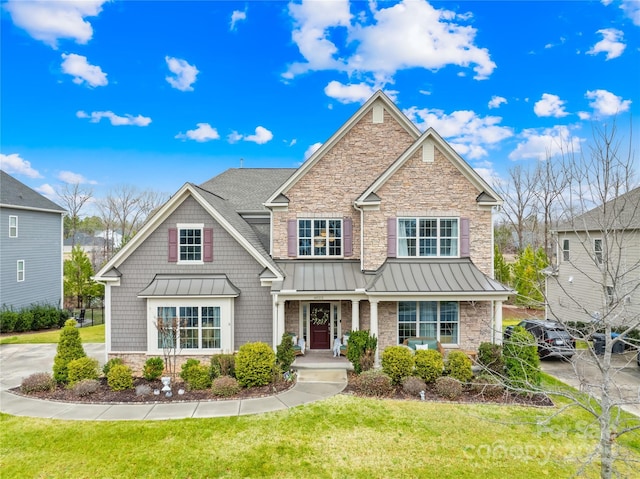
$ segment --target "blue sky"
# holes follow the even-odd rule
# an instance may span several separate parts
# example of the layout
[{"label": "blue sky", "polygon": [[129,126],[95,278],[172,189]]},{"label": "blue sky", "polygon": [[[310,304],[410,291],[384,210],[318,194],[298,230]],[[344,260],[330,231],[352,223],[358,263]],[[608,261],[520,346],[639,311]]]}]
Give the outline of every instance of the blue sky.
[{"label": "blue sky", "polygon": [[62,183],[81,183],[99,198],[121,184],[172,194],[187,181],[200,183],[231,167],[297,167],[378,89],[385,91],[422,130],[432,125],[486,179],[502,177],[513,164],[532,164],[558,152],[560,145],[586,150],[594,126],[616,120],[621,135],[627,137],[633,125],[636,156],[640,149],[640,3],[620,0],[555,2],[428,2],[419,0],[373,2],[323,1],[265,2],[201,1],[38,1],[10,0],[1,2],[1,165],[4,170],[55,201],[55,191]]}]

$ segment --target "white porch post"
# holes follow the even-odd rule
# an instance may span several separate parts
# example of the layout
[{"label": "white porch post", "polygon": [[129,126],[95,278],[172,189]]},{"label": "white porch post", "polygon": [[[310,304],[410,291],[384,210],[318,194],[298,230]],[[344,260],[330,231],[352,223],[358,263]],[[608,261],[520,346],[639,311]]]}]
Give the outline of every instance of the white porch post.
[{"label": "white porch post", "polygon": [[355,331],[359,330],[360,326],[359,309],[359,300],[352,300],[352,320],[351,331]]},{"label": "white porch post", "polygon": [[276,299],[276,313],[277,311],[276,319],[277,317],[276,326],[276,335],[274,343],[274,347],[277,347],[285,330],[285,301],[280,299]]},{"label": "white porch post", "polygon": [[[370,334],[375,336],[379,341],[378,326],[378,300],[370,299]],[[379,343],[375,353],[375,361],[374,363],[375,367],[379,367],[380,363],[379,358]]]},{"label": "white porch post", "polygon": [[493,336],[495,344],[502,344],[503,335],[502,334],[502,301],[494,301],[494,325]]}]

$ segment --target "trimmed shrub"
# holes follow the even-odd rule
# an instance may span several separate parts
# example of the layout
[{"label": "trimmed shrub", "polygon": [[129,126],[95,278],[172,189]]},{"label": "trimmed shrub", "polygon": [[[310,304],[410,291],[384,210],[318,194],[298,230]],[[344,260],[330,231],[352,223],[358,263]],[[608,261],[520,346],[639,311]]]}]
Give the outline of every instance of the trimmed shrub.
[{"label": "trimmed shrub", "polygon": [[90,395],[94,393],[98,390],[99,385],[99,381],[95,379],[85,379],[78,382],[72,387],[72,391],[76,396],[81,397],[85,397]]},{"label": "trimmed shrub", "polygon": [[182,366],[180,376],[185,382],[187,386],[190,390],[201,390],[209,388],[211,385],[211,379],[209,369],[208,367],[202,364],[196,359],[188,359]]},{"label": "trimmed shrub", "polygon": [[123,358],[115,357],[110,359],[103,365],[102,371],[105,377],[107,376],[111,368],[116,365],[120,364],[124,364]]},{"label": "trimmed shrub", "polygon": [[391,379],[387,374],[379,370],[369,370],[361,373],[354,381],[354,387],[356,391],[366,396],[379,397],[384,397],[390,395],[394,390]]},{"label": "trimmed shrub", "polygon": [[5,333],[45,329],[55,327],[62,327],[65,320],[69,317],[65,310],[61,310],[54,306],[46,304],[35,304],[17,311],[4,307],[0,311],[0,332]]},{"label": "trimmed shrub", "polygon": [[487,397],[496,397],[501,396],[504,392],[504,387],[499,379],[488,374],[484,374],[472,379],[471,388],[474,393]]},{"label": "trimmed shrub", "polygon": [[146,380],[153,381],[159,379],[162,375],[164,370],[165,364],[163,358],[159,357],[151,357],[146,360],[143,369],[143,376]]},{"label": "trimmed shrub", "polygon": [[295,352],[293,348],[293,343],[291,334],[285,332],[282,336],[281,342],[277,347],[276,360],[278,365],[280,369],[283,373],[289,371],[290,368],[295,359]]},{"label": "trimmed shrub", "polygon": [[532,334],[527,331],[522,327],[516,326],[508,340],[505,340],[503,351],[506,373],[510,387],[528,392],[540,385],[541,375],[536,341]]},{"label": "trimmed shrub", "polygon": [[451,351],[448,355],[445,365],[445,370],[447,375],[463,383],[470,381],[473,376],[471,361],[465,353],[461,351]]},{"label": "trimmed shrub", "polygon": [[111,368],[107,376],[107,382],[111,390],[116,391],[121,391],[133,388],[134,385],[132,372],[131,368],[123,364],[117,364]]},{"label": "trimmed shrub", "polygon": [[259,342],[247,343],[241,346],[235,358],[235,375],[240,385],[244,387],[263,386],[272,382],[276,359],[275,354],[270,346],[265,343]]},{"label": "trimmed shrub", "polygon": [[65,322],[65,325],[61,332],[53,367],[53,375],[55,380],[60,383],[68,383],[68,373],[67,368],[70,361],[87,356],[82,345],[78,329],[76,327],[76,320],[70,319]]},{"label": "trimmed shrub", "polygon": [[53,391],[56,387],[56,382],[50,373],[43,372],[39,372],[30,375],[23,380],[20,387],[22,393],[27,394],[38,392]]},{"label": "trimmed shrub", "polygon": [[401,383],[403,379],[411,375],[413,371],[415,364],[413,353],[411,350],[403,346],[391,346],[384,349],[381,360],[383,372],[387,374],[391,379],[393,384],[397,385]]},{"label": "trimmed shrub", "polygon": [[235,377],[235,354],[217,354],[212,356],[211,361],[210,374],[212,379],[223,376]]},{"label": "trimmed shrub", "polygon": [[462,394],[463,390],[461,382],[451,376],[445,376],[438,378],[435,382],[435,388],[436,392],[439,396],[450,400],[454,400],[458,398]]},{"label": "trimmed shrub", "polygon": [[478,351],[478,362],[486,369],[491,372],[501,375],[504,373],[504,362],[502,352],[502,346],[488,342],[484,342],[480,344]]},{"label": "trimmed shrub", "polygon": [[426,382],[428,383],[432,383],[438,378],[442,376],[444,369],[444,361],[440,352],[436,350],[431,349],[429,350],[417,350],[414,357],[415,363],[415,374]]},{"label": "trimmed shrub", "polygon": [[234,395],[238,393],[241,389],[241,387],[236,379],[232,377],[228,376],[221,376],[213,380],[212,384],[211,389],[213,395],[219,397],[229,397]]},{"label": "trimmed shrub", "polygon": [[377,337],[370,335],[368,330],[358,330],[352,332],[349,337],[347,353],[347,358],[353,365],[355,373],[359,374],[363,371],[369,370],[373,366],[375,355],[375,351],[377,347]]},{"label": "trimmed shrub", "polygon": [[135,387],[135,395],[138,396],[147,396],[152,394],[153,389],[149,385],[145,384],[140,384]]},{"label": "trimmed shrub", "polygon": [[76,359],[69,362],[67,368],[68,378],[68,386],[70,387],[83,380],[88,379],[98,379],[99,375],[98,368],[98,361],[92,358],[86,356],[81,358]]},{"label": "trimmed shrub", "polygon": [[33,313],[27,309],[22,309],[19,314],[16,322],[14,326],[14,331],[19,332],[31,331],[33,324]]},{"label": "trimmed shrub", "polygon": [[426,384],[424,380],[419,377],[411,376],[404,379],[402,383],[402,387],[404,392],[412,396],[418,396],[421,391],[426,391]]},{"label": "trimmed shrub", "polygon": [[5,333],[11,332],[15,331],[15,324],[17,323],[19,315],[18,313],[12,310],[3,308],[0,312],[0,332]]}]

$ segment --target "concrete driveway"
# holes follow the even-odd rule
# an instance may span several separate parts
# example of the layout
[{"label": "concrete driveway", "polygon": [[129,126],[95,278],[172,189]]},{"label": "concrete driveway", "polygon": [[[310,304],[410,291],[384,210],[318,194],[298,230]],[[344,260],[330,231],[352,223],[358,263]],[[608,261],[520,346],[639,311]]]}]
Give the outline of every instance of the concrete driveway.
[{"label": "concrete driveway", "polygon": [[[588,350],[578,350],[570,361],[552,358],[541,360],[541,367],[543,371],[576,388],[600,398],[602,383],[601,375],[594,359]],[[622,408],[640,417],[640,368],[636,362],[636,353],[628,350],[625,354],[612,354],[613,375],[615,386],[614,396],[618,402],[625,403]]]}]

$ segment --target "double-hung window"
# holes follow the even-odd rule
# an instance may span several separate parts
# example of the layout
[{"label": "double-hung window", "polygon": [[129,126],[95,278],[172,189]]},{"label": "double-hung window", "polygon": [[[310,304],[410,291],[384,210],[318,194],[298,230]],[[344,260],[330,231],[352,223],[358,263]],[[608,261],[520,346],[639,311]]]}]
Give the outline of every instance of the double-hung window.
[{"label": "double-hung window", "polygon": [[459,257],[459,239],[460,239],[458,218],[398,218],[398,256],[405,257]]},{"label": "double-hung window", "polygon": [[298,219],[298,256],[324,257],[338,257],[343,255],[343,230],[342,219]]},{"label": "double-hung window", "polygon": [[10,217],[9,215],[9,237],[12,238],[17,238],[18,236],[18,216],[11,215]]},{"label": "double-hung window", "polygon": [[601,265],[603,261],[603,244],[602,239],[594,239],[594,248],[595,258],[598,265]]},{"label": "double-hung window", "polygon": [[199,225],[178,225],[178,234],[179,262],[202,262],[203,233],[203,228]]},{"label": "double-hung window", "polygon": [[570,259],[570,243],[569,239],[564,239],[563,241],[562,252],[563,261],[567,263]]},{"label": "double-hung window", "polygon": [[158,349],[175,348],[177,344],[179,349],[221,349],[221,308],[217,306],[158,306],[156,320],[158,335]]},{"label": "double-hung window", "polygon": [[25,261],[23,260],[18,260],[17,263],[17,282],[21,282],[25,281]]},{"label": "double-hung window", "polygon": [[401,345],[404,340],[410,337],[423,337],[435,339],[444,344],[457,344],[459,335],[459,303],[454,301],[404,301],[398,303],[398,341]]}]

